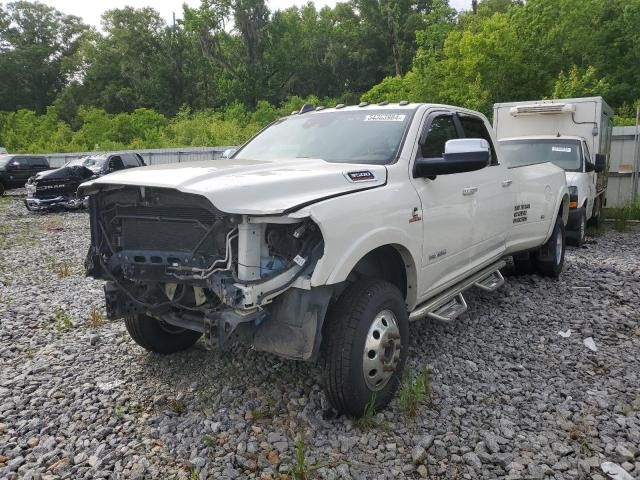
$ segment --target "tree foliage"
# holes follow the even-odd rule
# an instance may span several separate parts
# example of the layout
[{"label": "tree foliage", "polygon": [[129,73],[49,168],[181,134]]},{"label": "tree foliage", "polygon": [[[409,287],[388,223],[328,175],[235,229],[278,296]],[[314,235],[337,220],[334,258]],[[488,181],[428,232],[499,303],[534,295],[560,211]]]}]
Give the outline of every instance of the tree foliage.
[{"label": "tree foliage", "polygon": [[0,121],[0,144],[14,151],[80,150],[239,143],[278,116],[300,107],[302,99],[350,103],[406,100],[456,104],[490,113],[494,102],[601,94],[619,113],[617,123],[630,123],[635,116],[635,103],[640,97],[640,0],[480,0],[471,11],[456,12],[446,0],[347,0],[319,9],[311,2],[303,6],[271,11],[264,0],[201,0],[199,7],[184,6],[183,19],[168,23],[152,7],[111,9],[103,15],[101,32],[82,24],[79,19],[37,2],[16,1],[0,8],[0,71]]}]

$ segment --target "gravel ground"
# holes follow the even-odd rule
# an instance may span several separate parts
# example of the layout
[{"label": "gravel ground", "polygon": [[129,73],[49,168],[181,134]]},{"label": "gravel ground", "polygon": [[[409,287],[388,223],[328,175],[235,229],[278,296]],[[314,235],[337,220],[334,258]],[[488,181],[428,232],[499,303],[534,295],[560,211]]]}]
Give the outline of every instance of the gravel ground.
[{"label": "gravel ground", "polygon": [[[569,250],[562,279],[556,282],[534,276],[508,277],[505,287],[493,294],[472,291],[467,295],[470,311],[454,323],[418,322],[411,325],[410,367],[415,373],[426,365],[432,370],[431,393],[414,418],[406,417],[398,401],[374,418],[370,430],[332,413],[321,390],[319,366],[286,361],[239,346],[231,355],[206,350],[200,343],[186,352],[166,357],[146,353],[129,339],[122,322],[102,323],[102,283],[83,277],[82,264],[89,240],[87,213],[36,215],[25,212],[19,191],[0,200],[0,478],[186,478],[289,478],[294,464],[296,436],[302,437],[307,465],[313,465],[311,478],[459,478],[604,479],[601,463],[609,461],[623,467],[631,478],[640,478],[640,232],[619,233],[609,230],[580,249]],[[582,342],[592,336],[598,351],[592,351]],[[570,337],[558,335],[571,329]]]}]

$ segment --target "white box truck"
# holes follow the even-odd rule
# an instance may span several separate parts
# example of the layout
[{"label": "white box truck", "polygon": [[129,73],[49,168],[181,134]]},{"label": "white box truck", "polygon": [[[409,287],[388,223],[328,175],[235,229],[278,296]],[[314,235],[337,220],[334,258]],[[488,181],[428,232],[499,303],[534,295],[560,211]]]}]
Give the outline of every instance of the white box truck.
[{"label": "white box truck", "polygon": [[584,242],[587,223],[598,225],[602,218],[601,212],[606,203],[606,191],[613,121],[613,111],[601,97],[580,98],[499,103],[494,105],[493,125],[505,160],[511,167],[542,162],[551,162],[565,170],[570,194],[570,211],[567,238],[580,247]]}]

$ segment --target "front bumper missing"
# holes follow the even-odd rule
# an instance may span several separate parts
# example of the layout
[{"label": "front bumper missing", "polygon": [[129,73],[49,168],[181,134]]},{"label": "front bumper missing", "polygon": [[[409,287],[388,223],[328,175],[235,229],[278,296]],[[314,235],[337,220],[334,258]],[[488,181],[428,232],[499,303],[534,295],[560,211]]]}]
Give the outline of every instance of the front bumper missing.
[{"label": "front bumper missing", "polygon": [[27,210],[32,211],[45,211],[57,208],[63,208],[73,210],[87,207],[87,199],[70,198],[63,196],[57,196],[57,197],[45,199],[41,199],[33,197],[29,197],[24,200]]},{"label": "front bumper missing", "polygon": [[157,315],[158,319],[174,326],[185,328],[203,333],[205,338],[205,344],[208,349],[217,347],[221,350],[228,350],[234,342],[251,336],[256,327],[260,325],[267,315],[266,311],[256,309],[248,311],[240,310],[225,309],[211,312],[199,318],[193,315],[173,312]]}]

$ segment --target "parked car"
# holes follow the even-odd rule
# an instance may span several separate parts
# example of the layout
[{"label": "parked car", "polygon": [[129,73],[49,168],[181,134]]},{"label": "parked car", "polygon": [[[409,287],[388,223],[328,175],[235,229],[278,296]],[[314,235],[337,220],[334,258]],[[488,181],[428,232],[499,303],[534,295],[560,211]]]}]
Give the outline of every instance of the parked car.
[{"label": "parked car", "polygon": [[43,211],[61,209],[76,209],[84,206],[84,199],[77,196],[78,185],[91,178],[95,178],[116,171],[145,165],[142,156],[136,153],[119,153],[88,156],[73,160],[60,168],[39,173],[29,179],[26,185],[27,193],[25,204],[29,211]]},{"label": "parked car", "polygon": [[602,209],[606,204],[607,173],[610,154],[614,112],[601,97],[580,98],[502,103],[494,104],[494,126],[505,160],[512,165],[550,161],[565,170],[571,198],[567,237],[573,244],[580,246],[585,242],[587,224],[599,225],[602,220]]},{"label": "parked car", "polygon": [[323,360],[327,397],[338,411],[358,415],[370,404],[377,410],[385,406],[397,391],[408,351],[408,321],[426,317],[447,323],[468,309],[462,292],[474,286],[489,292],[501,286],[505,257],[516,256],[518,269],[534,267],[543,275],[559,277],[564,263],[564,233],[570,202],[563,170],[549,163],[508,168],[500,155],[488,120],[476,112],[452,106],[403,103],[317,109],[307,105],[297,114],[280,119],[254,137],[229,159],[141,168],[89,181],[80,187],[81,195],[91,196],[91,244],[86,261],[87,275],[107,281],[105,289],[108,318],[123,318],[131,337],[146,350],[167,354],[188,348],[204,334],[207,346],[226,350],[236,341],[295,360]]},{"label": "parked car", "polygon": [[46,157],[35,155],[21,155],[13,154],[11,155],[0,155],[0,196],[6,190],[18,188],[23,188],[27,179],[41,171],[48,170],[50,167]]}]

